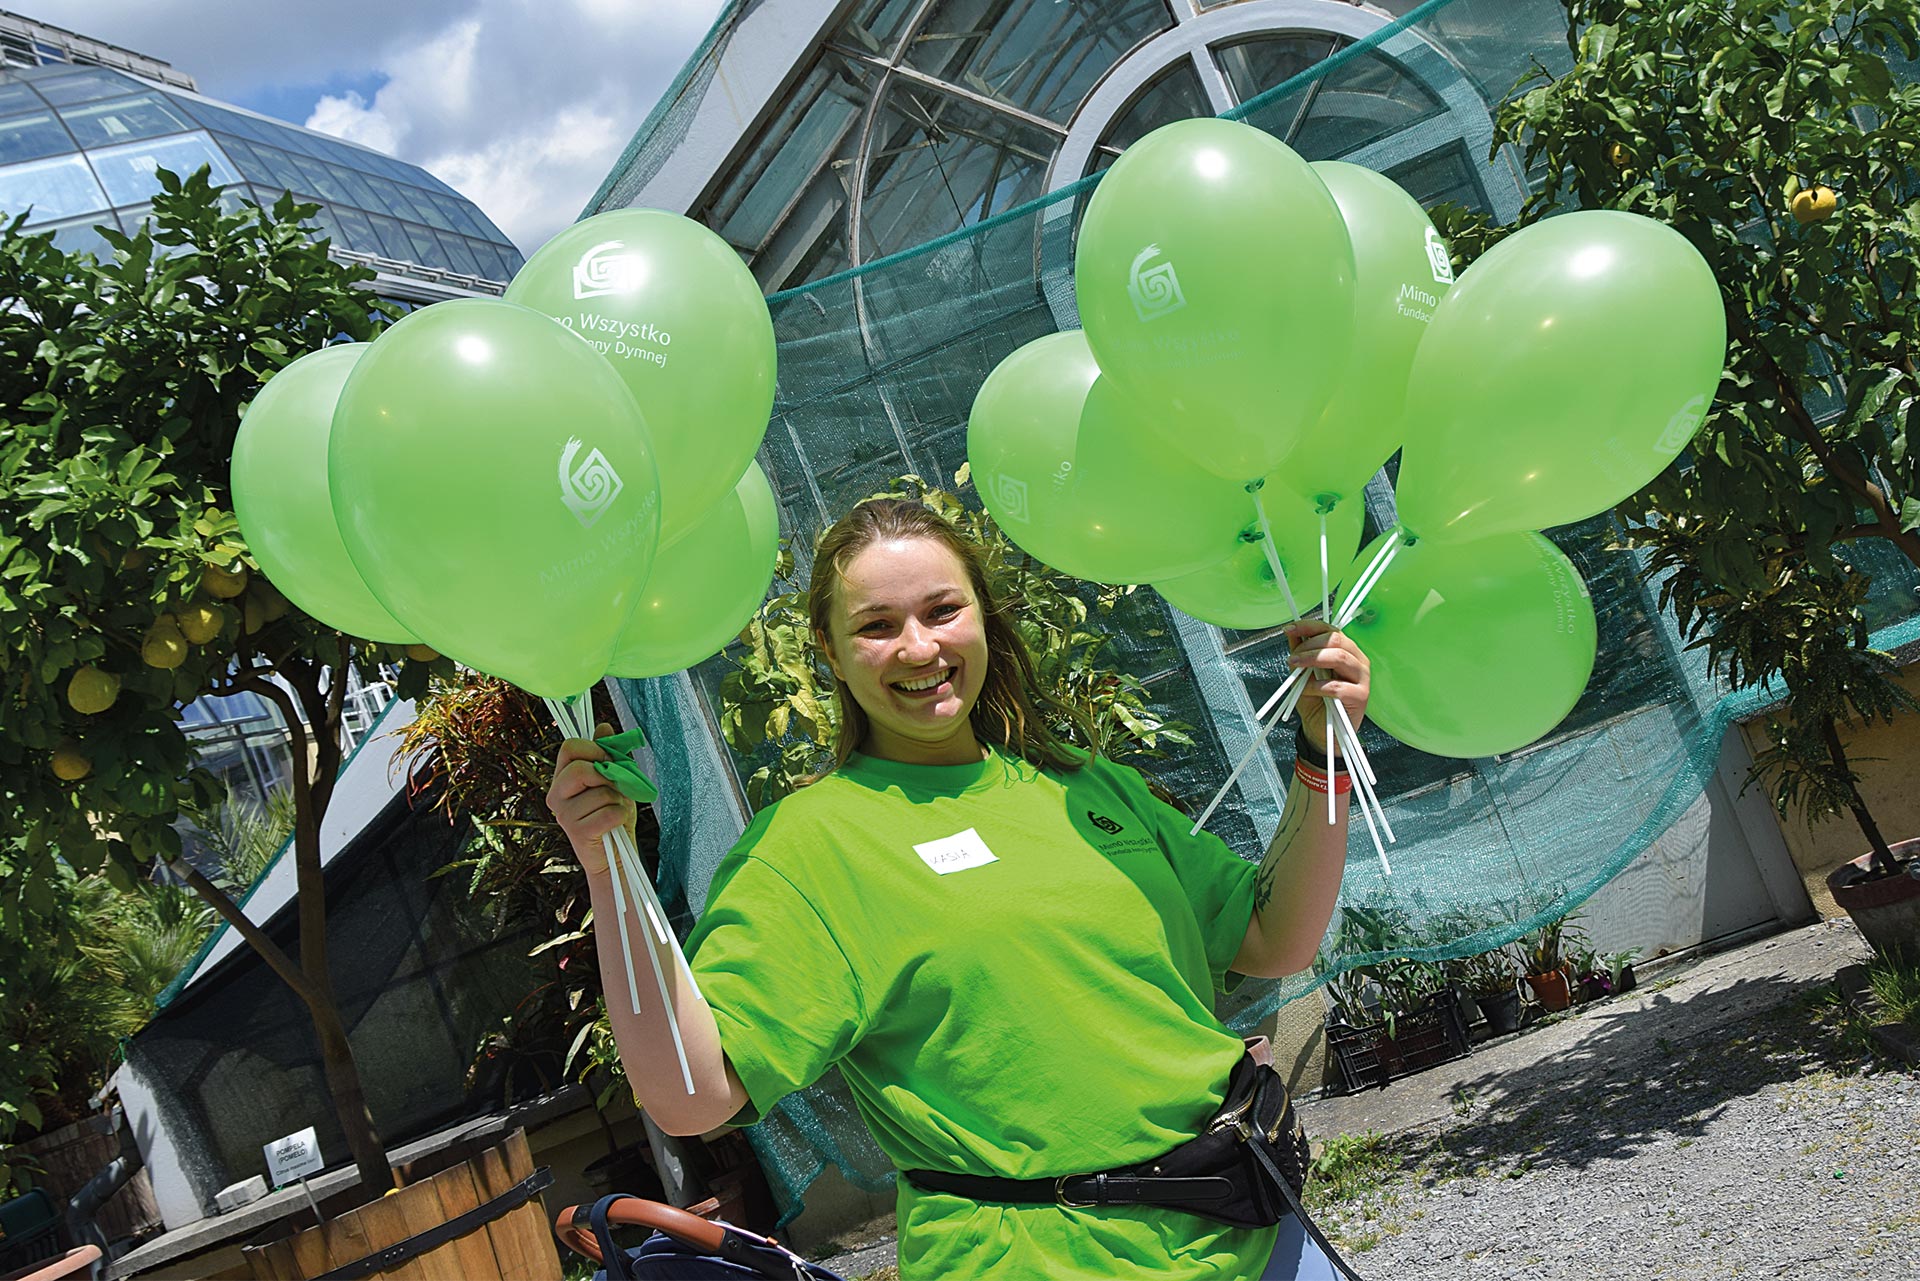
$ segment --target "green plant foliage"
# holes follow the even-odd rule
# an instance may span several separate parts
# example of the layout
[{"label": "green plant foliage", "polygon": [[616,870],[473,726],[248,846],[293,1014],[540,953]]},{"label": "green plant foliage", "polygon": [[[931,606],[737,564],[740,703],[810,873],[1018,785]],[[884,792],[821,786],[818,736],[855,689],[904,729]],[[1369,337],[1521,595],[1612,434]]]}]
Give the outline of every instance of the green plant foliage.
[{"label": "green plant foliage", "polygon": [[[1091,603],[1079,593],[1089,586],[1046,567],[1015,546],[985,512],[965,505],[958,493],[931,486],[917,476],[905,475],[880,496],[919,501],[947,519],[984,550],[990,587],[999,599],[1014,604],[1016,628],[1033,655],[1039,683],[1084,715],[1094,732],[1091,742],[1070,721],[1053,726],[1066,740],[1116,760],[1135,764],[1160,756],[1163,744],[1192,746],[1187,726],[1165,720],[1151,707],[1148,692],[1138,680],[1100,663],[1110,638],[1093,620],[1109,612],[1130,587],[1095,587]],[[838,729],[831,677],[813,646],[803,583],[795,586],[792,550],[782,547],[775,582],[789,587],[771,598],[743,631],[744,650],[721,684],[721,730],[729,746],[743,756],[763,761],[747,781],[748,802],[756,808],[773,802],[831,763],[831,747]],[[958,490],[968,487],[968,471],[964,466],[954,480]]]},{"label": "green plant foliage", "polygon": [[1304,1203],[1311,1209],[1351,1200],[1385,1183],[1404,1164],[1394,1150],[1391,1137],[1370,1129],[1362,1134],[1343,1134],[1332,1136],[1314,1158],[1310,1168]]},{"label": "green plant foliage", "polygon": [[59,870],[54,910],[33,918],[28,936],[0,939],[0,1051],[0,1079],[0,1196],[6,1195],[10,1171],[3,1147],[16,1128],[50,1129],[90,1115],[89,1097],[98,1091],[113,1068],[119,1044],[150,1021],[155,998],[197,950],[214,922],[213,914],[184,889],[144,884],[131,891],[121,891],[100,874],[80,877],[64,866]]},{"label": "green plant foliage", "polygon": [[[151,222],[133,235],[102,230],[115,252],[105,261],[64,252],[14,219],[0,241],[0,395],[0,766],[6,817],[0,935],[19,929],[24,907],[46,910],[61,860],[86,873],[108,857],[123,884],[153,860],[180,852],[174,823],[183,802],[215,802],[211,777],[197,771],[177,714],[185,701],[231,688],[236,672],[339,665],[344,639],[288,605],[256,572],[233,517],[227,482],[229,454],[241,413],[262,382],[290,360],[339,336],[371,340],[385,308],[361,288],[372,272],[335,263],[302,224],[317,208],[283,199],[273,210],[222,201],[203,170],[184,180],[162,171]],[[197,608],[219,630],[206,643],[178,645],[176,666],[151,666],[142,653],[156,628]],[[105,710],[83,712],[68,697],[75,674],[89,666],[118,680],[118,695]],[[55,777],[50,756],[64,741],[91,769],[75,782]]]},{"label": "green plant foliage", "polygon": [[[530,953],[554,966],[549,976],[519,1001],[514,1011],[481,1038],[468,1073],[471,1086],[486,1072],[499,1080],[504,1102],[533,1095],[555,1083],[545,1078],[550,1060],[583,1078],[600,1068],[619,1066],[604,1012],[586,880],[563,833],[544,804],[560,734],[540,701],[502,680],[464,671],[435,680],[401,740],[410,775],[435,808],[472,830],[460,857],[438,874],[464,876],[470,900],[482,916],[476,933],[503,932],[530,924],[543,938]],[[651,872],[658,831],[651,809],[641,808],[636,826],[637,845]],[[601,705],[598,719],[612,724],[611,708]]]},{"label": "green plant foliage", "polygon": [[[1884,863],[1892,860],[1860,797],[1835,728],[1887,718],[1915,701],[1889,678],[1890,660],[1870,649],[1862,607],[1867,587],[1849,546],[1879,538],[1920,567],[1920,463],[1910,445],[1920,420],[1919,210],[1914,164],[1920,145],[1920,86],[1900,80],[1891,64],[1920,56],[1920,18],[1910,0],[1566,0],[1573,67],[1525,88],[1498,115],[1496,144],[1518,143],[1538,184],[1520,226],[1568,207],[1625,209],[1673,225],[1705,256],[1722,288],[1730,345],[1719,396],[1687,456],[1619,509],[1683,628],[1739,686],[1778,680],[1787,699],[1769,750],[1757,765],[1782,811],[1798,809],[1810,820],[1851,811]],[[1447,229],[1482,249],[1501,233],[1457,218]],[[1632,378],[1634,371],[1595,367],[1595,380]]]}]

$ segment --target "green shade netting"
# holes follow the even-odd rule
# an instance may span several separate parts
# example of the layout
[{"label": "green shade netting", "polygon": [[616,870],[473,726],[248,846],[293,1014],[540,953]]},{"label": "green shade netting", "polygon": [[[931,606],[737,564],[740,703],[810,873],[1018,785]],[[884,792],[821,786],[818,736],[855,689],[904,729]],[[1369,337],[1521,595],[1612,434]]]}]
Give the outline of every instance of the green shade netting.
[{"label": "green shade netting", "polygon": [[[1471,761],[1432,758],[1364,728],[1397,841],[1387,877],[1357,822],[1342,901],[1393,904],[1407,918],[1415,957],[1435,960],[1478,953],[1583,904],[1589,932],[1609,950],[1678,948],[1777,917],[1752,863],[1726,870],[1705,796],[1716,785],[1727,728],[1770,703],[1768,690],[1728,694],[1684,645],[1606,517],[1549,533],[1590,583],[1598,616],[1600,661],[1581,704],[1548,739],[1505,758]],[[1022,343],[1076,324],[1071,272],[1074,226],[1097,174],[1049,197],[998,211],[977,208],[963,231],[769,298],[779,344],[779,395],[760,461],[777,491],[803,584],[814,537],[845,509],[909,472],[948,486],[964,461],[967,412],[986,373]],[[1428,206],[1450,199],[1511,220],[1525,192],[1516,157],[1490,157],[1491,110],[1537,62],[1551,72],[1567,67],[1564,14],[1551,0],[1434,0],[1250,100],[1231,113],[1286,140],[1309,159],[1342,158],[1381,168]],[[1141,588],[1104,621],[1115,637],[1108,660],[1145,680],[1163,714],[1194,727],[1198,746],[1155,765],[1157,779],[1197,813],[1250,742],[1251,712],[1285,674],[1282,636],[1224,632],[1181,615]],[[662,896],[685,930],[701,909],[714,867],[743,826],[742,802],[722,780],[743,778],[758,762],[736,760],[718,739],[719,683],[733,663],[724,653],[683,676],[620,683],[656,746],[662,832]],[[830,1165],[862,1189],[884,1189],[892,1175],[836,1077],[790,1098],[750,1133],[789,1220],[802,1209],[807,1185]],[[1208,825],[1245,857],[1257,860],[1276,825],[1290,763],[1290,735],[1279,734]],[[1914,575],[1892,554],[1873,560],[1876,640],[1886,649],[1915,640]],[[1309,975],[1242,985],[1221,1013],[1243,1032],[1325,981]],[[1392,121],[1355,112],[1353,87],[1410,71],[1427,87],[1426,98]],[[636,148],[652,155],[685,131],[668,110]],[[1369,534],[1391,521],[1391,490],[1379,479],[1369,493]],[[709,76],[729,23],[723,18],[689,77]],[[609,184],[615,202],[634,179]]]}]

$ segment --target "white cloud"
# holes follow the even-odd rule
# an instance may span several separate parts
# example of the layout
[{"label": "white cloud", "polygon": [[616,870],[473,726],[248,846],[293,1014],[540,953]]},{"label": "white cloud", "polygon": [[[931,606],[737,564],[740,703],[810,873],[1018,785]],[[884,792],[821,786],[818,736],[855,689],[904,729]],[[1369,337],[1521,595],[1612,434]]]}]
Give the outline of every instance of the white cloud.
[{"label": "white cloud", "polygon": [[141,0],[8,0],[26,14],[168,60],[197,77],[205,94],[230,100],[253,100],[279,87],[346,81],[381,84],[372,95],[349,91],[321,96],[301,123],[422,165],[472,199],[527,253],[574,219],[716,16],[723,0],[336,0],[324,6],[237,0],[193,0],[191,22],[182,13],[189,6]]},{"label": "white cloud", "polygon": [[601,0],[538,4],[523,0],[481,0],[464,15],[432,33],[391,47],[376,66],[388,78],[369,103],[355,94],[323,98],[306,123],[311,128],[372,145],[427,168],[477,203],[527,253],[573,220],[714,18],[718,0],[643,5]]}]

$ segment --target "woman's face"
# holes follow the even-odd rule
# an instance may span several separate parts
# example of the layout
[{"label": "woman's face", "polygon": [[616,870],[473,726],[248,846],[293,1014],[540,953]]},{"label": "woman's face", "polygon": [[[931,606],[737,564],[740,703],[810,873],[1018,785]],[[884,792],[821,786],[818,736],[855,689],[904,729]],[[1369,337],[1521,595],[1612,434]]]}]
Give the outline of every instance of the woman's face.
[{"label": "woman's face", "polygon": [[966,764],[982,758],[968,718],[984,684],[988,660],[985,625],[964,564],[946,545],[927,537],[875,542],[850,559],[837,581],[825,650],[830,665],[868,718],[868,735],[860,750],[878,758],[913,764]]}]

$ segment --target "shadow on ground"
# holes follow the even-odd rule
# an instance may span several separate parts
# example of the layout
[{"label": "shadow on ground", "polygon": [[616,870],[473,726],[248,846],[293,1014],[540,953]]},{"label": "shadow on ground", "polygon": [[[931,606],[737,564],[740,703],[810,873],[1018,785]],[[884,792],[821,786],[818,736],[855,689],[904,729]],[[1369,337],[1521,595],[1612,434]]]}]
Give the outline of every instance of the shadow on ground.
[{"label": "shadow on ground", "polygon": [[1433,1159],[1439,1173],[1507,1166],[1583,1168],[1597,1161],[1630,1157],[1658,1138],[1700,1136],[1731,1101],[1823,1069],[1853,1072],[1869,1057],[1862,1036],[1851,1032],[1829,985],[1777,976],[1750,978],[1674,1000],[1659,992],[1614,1011],[1595,1009],[1583,1014],[1584,1035],[1562,1053],[1462,1079],[1451,1093],[1457,1121],[1404,1137],[1402,1155],[1410,1165]]}]

